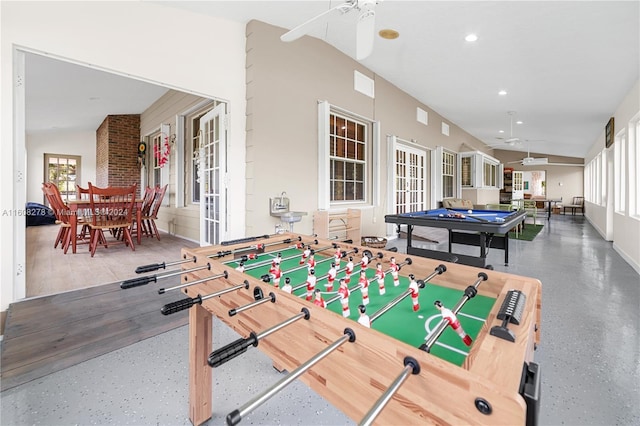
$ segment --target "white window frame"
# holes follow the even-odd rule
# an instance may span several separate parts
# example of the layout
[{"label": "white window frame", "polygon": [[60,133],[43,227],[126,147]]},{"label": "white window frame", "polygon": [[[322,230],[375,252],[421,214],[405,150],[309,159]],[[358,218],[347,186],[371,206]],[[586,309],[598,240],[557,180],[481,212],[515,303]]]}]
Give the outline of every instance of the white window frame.
[{"label": "white window frame", "polygon": [[640,190],[640,111],[629,121],[628,150],[628,171],[627,175],[629,184],[628,187],[628,204],[629,216],[633,218],[640,219]]},{"label": "white window frame", "polygon": [[[65,202],[76,199],[76,187],[81,180],[80,174],[81,172],[81,156],[64,154],[60,154],[44,153],[44,182],[50,182],[55,183],[58,188],[60,187],[60,182],[67,182],[67,191],[60,190],[62,197]],[[64,179],[62,180],[58,178],[53,182],[49,177],[49,166],[51,158],[66,160],[67,165],[70,159],[76,162],[76,173],[74,179]],[[45,204],[48,205],[48,201],[45,196]],[[73,184],[73,189],[69,189],[70,184]],[[60,164],[59,160],[56,164]]]},{"label": "white window frame", "polygon": [[[348,205],[361,206],[378,206],[380,197],[380,158],[379,147],[380,123],[374,120],[332,105],[327,101],[319,101],[318,106],[318,204],[319,210],[339,209]],[[369,129],[366,142],[364,168],[364,201],[331,201],[330,139],[331,133],[329,128],[330,118],[332,114],[343,116],[363,124]]]},{"label": "white window frame", "polygon": [[[495,158],[479,151],[472,151],[459,153],[460,175],[460,183],[462,187],[469,188],[495,189],[499,189],[503,187],[503,174],[504,166]],[[463,182],[463,177],[464,173],[463,169],[467,158],[470,158],[470,172],[469,181]]]},{"label": "white window frame", "polygon": [[614,182],[615,212],[621,214],[626,214],[626,194],[627,172],[627,155],[626,144],[627,140],[626,135],[626,129],[618,133],[615,137],[614,146]]}]

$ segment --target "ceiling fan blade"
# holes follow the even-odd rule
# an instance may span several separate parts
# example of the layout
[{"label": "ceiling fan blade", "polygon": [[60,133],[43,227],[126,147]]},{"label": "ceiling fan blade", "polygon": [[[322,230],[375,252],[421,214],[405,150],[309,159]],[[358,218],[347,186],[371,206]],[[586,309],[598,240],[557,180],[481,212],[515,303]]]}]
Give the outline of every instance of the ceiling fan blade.
[{"label": "ceiling fan blade", "polygon": [[310,19],[287,32],[280,37],[281,41],[286,42],[291,42],[305,35],[315,26],[327,22],[335,17],[345,14],[354,8],[357,4],[357,0],[351,0],[334,7]]},{"label": "ceiling fan blade", "polygon": [[356,33],[356,59],[361,60],[366,58],[372,53],[373,49],[375,34],[375,3],[371,3],[366,5],[368,7],[363,7],[362,12],[358,18]]}]

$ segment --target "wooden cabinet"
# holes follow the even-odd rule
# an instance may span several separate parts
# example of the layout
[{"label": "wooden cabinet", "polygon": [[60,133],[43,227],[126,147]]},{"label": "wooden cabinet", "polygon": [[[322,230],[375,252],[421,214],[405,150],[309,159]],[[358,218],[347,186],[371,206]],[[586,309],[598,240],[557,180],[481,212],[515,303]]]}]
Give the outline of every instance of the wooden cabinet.
[{"label": "wooden cabinet", "polygon": [[344,210],[336,211],[319,210],[314,213],[313,222],[314,233],[320,238],[329,239],[336,239],[341,241],[352,240],[354,244],[360,244],[361,240],[361,212],[357,209],[348,209]]},{"label": "wooden cabinet", "polygon": [[504,168],[503,177],[503,187],[500,191],[500,203],[502,204],[507,203],[511,203],[513,196],[513,168]]}]

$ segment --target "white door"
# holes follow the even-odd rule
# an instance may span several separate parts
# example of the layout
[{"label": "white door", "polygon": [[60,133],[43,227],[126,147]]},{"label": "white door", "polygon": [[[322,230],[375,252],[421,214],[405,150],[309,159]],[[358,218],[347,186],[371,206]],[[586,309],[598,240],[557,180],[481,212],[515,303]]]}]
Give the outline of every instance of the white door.
[{"label": "white door", "polygon": [[426,152],[418,149],[397,144],[395,149],[394,180],[394,193],[395,213],[398,214],[409,212],[421,211],[426,208],[427,161]]},{"label": "white door", "polygon": [[[520,200],[524,199],[524,192],[523,171],[514,171],[512,177],[513,175],[513,189],[512,200]],[[519,204],[515,204],[519,206]]]},{"label": "white door", "polygon": [[203,116],[200,121],[200,150],[199,154],[200,162],[198,174],[200,179],[200,246],[219,244],[224,237],[226,229],[226,130],[225,122],[226,116],[226,104],[222,103]]}]

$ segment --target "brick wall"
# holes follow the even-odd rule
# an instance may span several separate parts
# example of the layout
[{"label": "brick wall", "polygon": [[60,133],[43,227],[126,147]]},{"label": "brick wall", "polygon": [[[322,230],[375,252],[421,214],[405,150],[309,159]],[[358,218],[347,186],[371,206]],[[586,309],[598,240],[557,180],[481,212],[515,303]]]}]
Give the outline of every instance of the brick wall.
[{"label": "brick wall", "polygon": [[128,186],[136,183],[140,187],[140,170],[137,160],[137,150],[140,139],[140,115],[108,115],[96,132],[96,186]]}]

